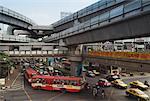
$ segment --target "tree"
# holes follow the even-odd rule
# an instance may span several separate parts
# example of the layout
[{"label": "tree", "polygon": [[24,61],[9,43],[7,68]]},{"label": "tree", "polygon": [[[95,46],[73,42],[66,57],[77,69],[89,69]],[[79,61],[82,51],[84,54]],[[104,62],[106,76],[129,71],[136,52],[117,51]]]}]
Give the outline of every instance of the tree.
[{"label": "tree", "polygon": [[13,66],[13,63],[7,54],[0,52],[0,71],[1,69],[0,77],[6,77],[7,75],[10,70],[11,66]]}]

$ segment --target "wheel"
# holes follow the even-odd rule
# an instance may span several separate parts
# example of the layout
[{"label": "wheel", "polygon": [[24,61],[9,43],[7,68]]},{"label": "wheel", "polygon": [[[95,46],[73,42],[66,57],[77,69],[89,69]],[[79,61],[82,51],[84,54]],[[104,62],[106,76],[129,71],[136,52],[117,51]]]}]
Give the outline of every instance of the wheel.
[{"label": "wheel", "polygon": [[129,96],[130,96],[130,94],[126,92],[126,95]]},{"label": "wheel", "polygon": [[39,86],[38,85],[37,90],[40,90],[42,88]]},{"label": "wheel", "polygon": [[106,92],[102,93],[102,97],[104,100],[105,96],[105,93]]},{"label": "wheel", "polygon": [[93,96],[97,96],[98,90],[95,88],[94,87],[92,92]]},{"label": "wheel", "polygon": [[141,98],[136,99],[139,101],[142,101]]},{"label": "wheel", "polygon": [[66,89],[61,89],[62,94],[63,93],[66,93]]}]

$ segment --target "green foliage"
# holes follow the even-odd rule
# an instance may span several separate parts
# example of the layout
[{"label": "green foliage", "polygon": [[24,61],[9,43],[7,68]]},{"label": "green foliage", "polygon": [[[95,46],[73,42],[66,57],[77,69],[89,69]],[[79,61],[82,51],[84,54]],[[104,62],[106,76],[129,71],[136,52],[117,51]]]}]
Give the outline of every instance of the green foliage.
[{"label": "green foliage", "polygon": [[6,63],[7,67],[9,67],[10,69],[10,67],[15,65],[13,63],[7,54],[0,52],[0,61],[3,61],[7,63],[7,65]]}]

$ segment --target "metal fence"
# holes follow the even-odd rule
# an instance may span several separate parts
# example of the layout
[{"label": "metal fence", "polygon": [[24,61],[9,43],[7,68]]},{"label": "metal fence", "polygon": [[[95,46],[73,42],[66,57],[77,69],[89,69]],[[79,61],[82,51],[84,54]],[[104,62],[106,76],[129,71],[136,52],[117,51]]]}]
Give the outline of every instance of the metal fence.
[{"label": "metal fence", "polygon": [[124,18],[131,17],[137,15],[141,13],[148,12],[150,12],[150,1],[148,0],[136,0],[127,4],[122,5],[113,9],[102,14],[90,19],[90,20],[87,21],[83,23],[81,23],[78,25],[65,30],[58,33],[56,33],[52,34],[49,38],[44,39],[45,41],[49,41],[58,40],[58,39],[67,37],[73,35],[89,30],[96,28],[101,27],[105,25],[106,25],[106,23],[108,24],[113,21],[117,19],[118,20],[120,20]]},{"label": "metal fence", "polygon": [[62,55],[60,54],[64,55],[67,54],[67,51],[63,50],[59,50],[55,51],[53,50],[49,50],[45,51],[47,50],[43,51],[45,50],[41,51],[32,51],[28,50],[30,51],[1,51],[11,56],[18,55],[16,56],[20,56],[31,55],[29,56],[36,55],[42,55],[40,56],[45,55]]},{"label": "metal fence", "polygon": [[0,40],[10,41],[14,41],[25,42],[37,42],[37,40],[35,39],[24,37],[16,35],[10,35],[4,34],[0,34]]},{"label": "metal fence", "polygon": [[32,20],[26,17],[21,14],[16,12],[4,7],[0,6],[0,13],[13,17],[17,18],[18,19],[23,20],[23,21],[28,23],[31,24],[35,24]]}]

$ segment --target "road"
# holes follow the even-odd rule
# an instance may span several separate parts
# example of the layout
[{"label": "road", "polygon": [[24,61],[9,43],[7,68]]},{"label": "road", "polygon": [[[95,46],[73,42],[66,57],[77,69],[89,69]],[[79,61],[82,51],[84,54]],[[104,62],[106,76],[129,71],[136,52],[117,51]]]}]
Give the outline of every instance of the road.
[{"label": "road", "polygon": [[[29,84],[25,80],[24,87],[25,88],[24,90],[8,91],[6,92],[5,97],[7,100],[5,101],[137,101],[137,100],[132,98],[126,97],[125,92],[125,90],[121,89],[119,89],[112,87],[105,88],[106,94],[107,92],[106,98],[104,98],[104,99],[99,96],[95,98],[95,97],[92,96],[91,90],[84,90],[79,93],[62,93],[58,91],[53,91],[37,90],[33,90]],[[143,78],[131,78],[124,80],[127,83],[134,80],[139,80],[144,82],[146,80],[150,81],[150,79],[149,77],[145,77]],[[96,82],[99,77],[95,77],[97,78],[87,78],[87,79],[91,84]],[[150,97],[150,90],[145,91]]]}]

